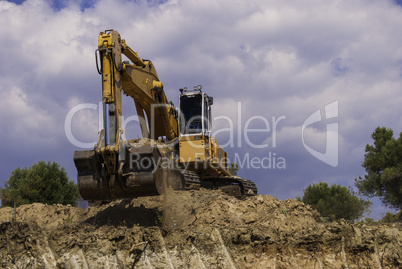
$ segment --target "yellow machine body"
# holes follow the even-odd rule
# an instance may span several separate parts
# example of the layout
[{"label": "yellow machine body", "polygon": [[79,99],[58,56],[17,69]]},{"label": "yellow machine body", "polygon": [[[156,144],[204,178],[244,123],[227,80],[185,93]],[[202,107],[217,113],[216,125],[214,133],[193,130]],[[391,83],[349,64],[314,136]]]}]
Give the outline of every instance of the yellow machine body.
[{"label": "yellow machine body", "polygon": [[219,146],[216,140],[211,137],[203,136],[189,136],[185,137],[180,137],[179,148],[180,161],[186,166],[190,169],[206,175],[207,176],[214,176],[218,174],[226,176],[230,176],[227,153]]},{"label": "yellow machine body", "polygon": [[[230,193],[236,188],[236,193],[249,194],[257,194],[254,183],[232,176],[229,171],[227,154],[210,134],[212,125],[211,111],[212,99],[202,92],[200,86],[191,92],[181,90],[179,110],[167,98],[152,61],[141,59],[126,43],[117,31],[108,30],[99,34],[98,42],[97,65],[101,77],[103,112],[103,129],[99,132],[98,141],[93,150],[79,151],[74,152],[74,160],[78,173],[78,183],[81,196],[87,200],[100,200],[161,194],[165,185],[177,189],[186,189],[196,186],[215,188],[225,187]],[[123,141],[121,136],[124,131],[121,124],[122,110],[122,93],[133,99],[136,109],[143,138],[139,139]],[[124,54],[130,61],[121,61]]]}]

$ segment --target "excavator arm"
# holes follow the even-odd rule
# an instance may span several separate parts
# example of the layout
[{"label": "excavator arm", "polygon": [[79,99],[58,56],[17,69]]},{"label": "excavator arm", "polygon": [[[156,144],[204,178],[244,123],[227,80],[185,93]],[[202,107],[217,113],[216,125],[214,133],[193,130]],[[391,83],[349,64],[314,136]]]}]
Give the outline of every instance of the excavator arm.
[{"label": "excavator arm", "polygon": [[[173,104],[167,100],[162,84],[151,61],[141,59],[125,42],[117,31],[108,30],[99,34],[98,47],[99,60],[96,61],[102,80],[103,128],[99,133],[98,141],[93,150],[81,151],[75,151],[74,160],[78,173],[78,185],[83,198],[89,200],[99,200],[160,194],[162,186],[163,177],[166,177],[166,173],[163,169],[159,169],[156,163],[162,158],[157,146],[147,145],[140,146],[121,139],[123,131],[121,127],[122,105],[122,93],[130,96],[134,101],[143,137],[154,140],[161,138],[172,140],[178,136],[177,111]],[[122,60],[124,54],[132,63]],[[135,165],[139,163],[148,165]]]},{"label": "excavator arm", "polygon": [[[112,30],[99,33],[98,48],[101,68],[100,72],[102,77],[102,95],[104,124],[104,128],[101,132],[96,149],[97,153],[102,155],[104,161],[109,175],[115,175],[118,171],[118,159],[124,149],[120,146],[120,135],[124,132],[121,128],[122,104],[122,92],[131,97],[134,101],[140,125],[143,138],[157,139],[161,137],[171,140],[178,136],[178,129],[176,109],[171,102],[169,103],[163,90],[163,84],[160,82],[154,66],[150,60],[143,60],[126,44],[125,40],[121,38],[119,32]],[[132,63],[128,61],[122,62],[122,55],[125,55]]]},{"label": "excavator arm", "polygon": [[[137,112],[143,137],[146,138],[156,139],[160,137],[165,137],[170,141],[178,136],[178,128],[176,112],[176,108],[168,101],[164,92],[162,82],[160,82],[154,66],[150,60],[143,60],[126,44],[125,40],[120,38],[119,32],[112,30],[99,33],[98,49],[101,61],[102,89],[102,100],[105,107],[104,122],[104,127],[109,129],[104,131],[114,143],[116,134],[121,125],[121,96],[122,91],[127,95],[133,98]],[[128,61],[122,62],[122,54],[132,61],[132,65]],[[149,120],[147,125],[146,118]]]}]

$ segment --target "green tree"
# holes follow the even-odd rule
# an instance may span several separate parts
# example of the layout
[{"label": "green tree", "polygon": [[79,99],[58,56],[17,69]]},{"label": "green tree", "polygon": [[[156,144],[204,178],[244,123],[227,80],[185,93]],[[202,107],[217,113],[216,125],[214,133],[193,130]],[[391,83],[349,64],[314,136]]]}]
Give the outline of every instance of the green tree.
[{"label": "green tree", "polygon": [[358,224],[371,224],[375,223],[374,219],[373,219],[369,217],[365,217],[363,221],[363,219],[358,222]]},{"label": "green tree", "polygon": [[364,223],[375,223],[374,219],[369,217],[365,217],[364,221],[366,222]]},{"label": "green tree", "polygon": [[34,164],[29,168],[20,169],[20,168],[13,170],[9,178],[5,183],[5,188],[0,188],[0,195],[2,202],[2,206],[13,206],[15,202],[17,206],[37,202],[47,204],[70,204],[76,207],[79,194],[77,184],[68,179],[65,169],[55,162],[52,163],[41,161]]},{"label": "green tree", "polygon": [[401,210],[402,208],[402,132],[397,140],[393,136],[393,131],[384,127],[377,127],[371,136],[374,141],[374,145],[366,145],[364,160],[362,165],[365,169],[367,174],[363,178],[361,177],[355,179],[355,185],[361,194],[371,197],[378,196],[384,204],[389,207]]},{"label": "green tree", "polygon": [[402,211],[399,212],[395,214],[390,213],[392,212],[387,212],[384,217],[380,220],[377,222],[384,223],[388,223],[397,222],[400,218],[401,213]]},{"label": "green tree", "polygon": [[301,201],[306,204],[311,205],[313,209],[317,210],[323,218],[330,221],[337,220],[342,218],[346,220],[351,221],[360,218],[364,213],[368,212],[372,203],[356,196],[356,194],[350,188],[334,184],[330,186],[324,182],[319,182],[321,183],[308,185],[304,190],[304,194]]},{"label": "green tree", "polygon": [[233,175],[236,176],[239,169],[239,167],[237,163],[231,163],[229,168],[229,172]]}]

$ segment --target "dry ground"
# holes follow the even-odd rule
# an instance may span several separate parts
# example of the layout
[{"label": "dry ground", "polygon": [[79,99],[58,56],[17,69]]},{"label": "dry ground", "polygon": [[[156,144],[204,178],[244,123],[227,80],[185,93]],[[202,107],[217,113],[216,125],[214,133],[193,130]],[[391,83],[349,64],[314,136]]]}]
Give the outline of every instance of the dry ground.
[{"label": "dry ground", "polygon": [[85,209],[68,206],[35,204],[21,206],[17,208],[16,221],[13,221],[13,208],[0,208],[0,268],[399,268],[402,264],[402,228],[400,224],[367,226],[340,222],[323,224],[316,221],[318,214],[309,207],[298,201],[289,199],[282,201],[267,195],[260,195],[239,199],[224,194],[218,191],[200,189],[191,191],[170,191],[167,195],[118,200],[102,206]]}]

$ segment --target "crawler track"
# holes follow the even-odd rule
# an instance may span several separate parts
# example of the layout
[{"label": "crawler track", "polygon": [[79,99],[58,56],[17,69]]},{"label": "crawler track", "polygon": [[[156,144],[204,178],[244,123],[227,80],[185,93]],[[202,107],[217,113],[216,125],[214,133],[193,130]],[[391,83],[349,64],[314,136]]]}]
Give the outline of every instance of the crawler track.
[{"label": "crawler track", "polygon": [[[205,179],[201,181],[201,186],[208,189],[221,189],[228,193],[239,193],[233,195],[235,196],[239,195],[243,195],[250,196],[257,195],[258,191],[255,183],[249,180],[245,179],[235,176],[221,176],[223,177],[211,178]],[[232,189],[236,188],[236,187],[240,189],[237,192]]]},{"label": "crawler track", "polygon": [[193,189],[197,189],[201,186],[201,182],[199,177],[195,172],[187,170],[181,170],[182,175],[183,173],[184,179],[184,189],[187,190]]}]

